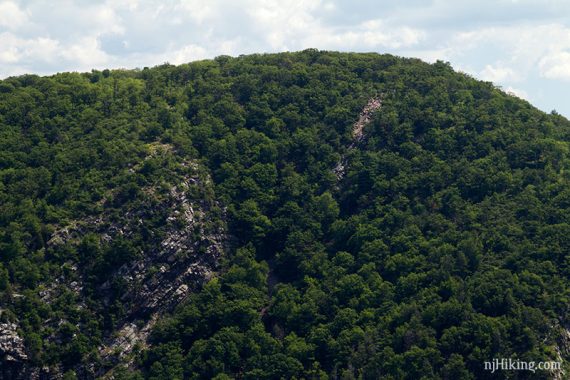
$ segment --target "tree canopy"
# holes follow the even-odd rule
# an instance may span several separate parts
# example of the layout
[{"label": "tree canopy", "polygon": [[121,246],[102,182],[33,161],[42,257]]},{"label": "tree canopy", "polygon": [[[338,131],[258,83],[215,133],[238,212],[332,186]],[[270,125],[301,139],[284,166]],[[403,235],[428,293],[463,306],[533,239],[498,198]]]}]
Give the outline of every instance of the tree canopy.
[{"label": "tree canopy", "polygon": [[[483,362],[508,357],[529,361],[568,360],[564,337],[569,318],[570,262],[570,122],[556,113],[546,114],[491,84],[454,71],[447,62],[430,63],[387,55],[309,51],[218,58],[176,66],[167,64],[144,70],[112,70],[59,74],[48,77],[28,75],[0,80],[0,273],[1,319],[17,322],[29,357],[26,365],[61,368],[67,378],[90,378],[96,375],[85,368],[112,370],[116,379],[378,379],[552,378],[551,371],[489,373]],[[99,349],[132,305],[121,302],[125,287],[116,269],[148,258],[157,240],[167,233],[165,216],[156,206],[168,189],[192,169],[211,179],[211,187],[198,191],[187,188],[188,198],[219,202],[223,211],[212,210],[212,220],[226,226],[229,243],[215,276],[155,323],[145,345],[122,361],[108,364]],[[112,225],[126,219],[138,206],[152,209],[128,237],[108,239],[103,231],[88,228],[103,213]],[[380,98],[383,104],[364,128],[362,140],[354,144],[352,127],[371,98]],[[52,244],[59,231],[73,225],[77,236],[60,244]],[[339,179],[333,169],[343,159],[346,173]],[[103,302],[100,289],[111,286],[113,296]],[[82,285],[79,293],[68,290],[70,280]],[[56,291],[46,285],[55,282],[61,285]]]}]

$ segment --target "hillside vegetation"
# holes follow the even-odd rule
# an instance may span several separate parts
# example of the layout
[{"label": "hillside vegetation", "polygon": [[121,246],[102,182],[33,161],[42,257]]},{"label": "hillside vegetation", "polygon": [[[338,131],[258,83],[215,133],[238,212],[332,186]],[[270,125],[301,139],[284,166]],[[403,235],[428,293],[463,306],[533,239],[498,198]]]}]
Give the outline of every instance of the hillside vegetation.
[{"label": "hillside vegetation", "polygon": [[433,64],[386,55],[310,51],[219,58],[177,66],[167,64],[149,69],[63,73],[48,77],[29,75],[0,80],[0,327],[7,342],[0,344],[0,377],[9,379],[55,377],[90,379],[103,376],[119,379],[449,379],[536,379],[565,378],[563,372],[484,371],[484,362],[500,357],[539,362],[570,359],[570,292],[570,122],[556,113],[547,114],[492,85],[456,72],[444,61]]}]

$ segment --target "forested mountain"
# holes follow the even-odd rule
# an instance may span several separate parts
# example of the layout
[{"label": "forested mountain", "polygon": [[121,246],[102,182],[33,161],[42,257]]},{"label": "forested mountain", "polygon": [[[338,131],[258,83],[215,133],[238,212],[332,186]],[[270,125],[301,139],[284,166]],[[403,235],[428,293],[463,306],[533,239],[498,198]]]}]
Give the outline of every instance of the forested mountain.
[{"label": "forested mountain", "polygon": [[483,363],[499,357],[535,361],[570,361],[570,122],[555,112],[548,114],[490,84],[456,72],[444,61],[433,64],[388,55],[323,52],[311,49],[304,52],[217,58],[178,66],[166,65],[138,70],[110,70],[10,78],[0,81],[0,377],[6,379],[51,378],[180,379],[536,379],[567,378],[567,371],[487,371]]}]

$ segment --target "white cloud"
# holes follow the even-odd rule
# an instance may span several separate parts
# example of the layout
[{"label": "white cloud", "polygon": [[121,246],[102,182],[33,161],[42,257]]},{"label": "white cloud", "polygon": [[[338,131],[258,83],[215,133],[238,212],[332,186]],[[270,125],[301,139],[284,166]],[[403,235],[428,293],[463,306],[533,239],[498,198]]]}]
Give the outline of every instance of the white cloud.
[{"label": "white cloud", "polygon": [[354,29],[342,31],[331,29],[323,29],[303,39],[305,47],[317,47],[325,49],[352,50],[364,50],[362,49],[376,50],[384,48],[394,48],[409,47],[418,43],[424,36],[423,32],[409,27],[393,28],[386,27],[376,20],[369,22],[360,25]]},{"label": "white cloud", "polygon": [[336,5],[330,2],[324,3],[318,0],[304,1],[287,0],[283,1],[269,0],[265,1],[249,1],[250,6],[248,12],[258,36],[263,36],[271,50],[297,50],[312,47],[323,49],[356,50],[373,50],[385,48],[396,48],[414,46],[424,37],[425,33],[417,29],[406,26],[394,27],[377,18],[371,18],[350,27],[326,24],[320,15],[336,10]]},{"label": "white cloud", "polygon": [[2,33],[0,36],[0,45],[3,47],[0,51],[0,63],[9,64],[18,62],[21,54],[18,47],[20,40],[16,37],[9,33]]},{"label": "white cloud", "polygon": [[570,47],[570,28],[562,24],[545,24],[541,25],[527,24],[517,24],[508,26],[483,28],[459,33],[446,44],[453,50],[455,55],[462,55],[477,49],[485,49],[503,57],[502,62],[516,63],[519,68],[529,68],[535,65],[546,54],[564,50]]},{"label": "white cloud", "polygon": [[[43,66],[47,65],[50,67],[54,65],[68,67],[73,70],[79,70],[86,71],[96,67],[100,67],[112,62],[111,58],[104,52],[100,48],[97,38],[93,37],[86,37],[67,45],[62,45],[59,41],[50,38],[42,37],[26,39],[20,38],[9,32],[0,33],[0,67],[5,67],[0,74],[7,75],[14,75],[14,73],[22,73],[31,71],[27,67]],[[34,72],[43,73],[41,69]]]},{"label": "white cloud", "polygon": [[330,2],[326,3],[325,3],[323,7],[325,11],[334,11],[336,9],[336,5],[334,3]]},{"label": "white cloud", "polygon": [[247,1],[247,14],[250,16],[253,28],[256,30],[258,36],[266,36],[265,41],[272,50],[288,50],[298,45],[301,39],[306,35],[311,35],[315,33],[319,33],[322,29],[319,21],[314,17],[312,13],[319,5],[319,1],[311,0],[302,2],[293,0],[285,0],[281,1],[273,0],[268,0],[264,1]]},{"label": "white cloud", "polygon": [[182,10],[191,20],[195,21],[198,25],[202,25],[206,21],[215,17],[217,9],[215,9],[211,3],[197,0],[190,0],[188,1],[183,1],[175,7],[175,10]]},{"label": "white cloud", "polygon": [[204,48],[197,45],[191,44],[171,52],[165,55],[165,61],[169,61],[170,63],[177,64],[186,63],[192,61],[208,58],[209,52]]},{"label": "white cloud", "polygon": [[58,54],[63,58],[68,61],[76,63],[78,67],[77,70],[88,70],[93,67],[99,67],[104,64],[110,63],[111,59],[105,52],[100,49],[100,44],[97,38],[92,36],[88,36],[81,39],[75,43],[62,49],[62,51]]},{"label": "white cloud", "polygon": [[130,11],[136,11],[139,6],[139,1],[137,0],[108,0],[106,5],[114,7],[117,9],[126,9]]},{"label": "white cloud", "polygon": [[99,28],[93,33],[97,35],[110,34],[124,34],[125,30],[119,17],[112,8],[104,7],[98,7],[95,9],[93,9],[89,16],[93,23]]},{"label": "white cloud", "polygon": [[19,62],[23,60],[28,61],[45,62],[49,62],[53,60],[53,56],[58,52],[58,42],[48,38],[42,37],[30,39],[22,39],[9,32],[0,33],[0,45],[2,48],[0,51],[0,63],[10,64]]},{"label": "white cloud", "polygon": [[12,30],[14,30],[28,23],[28,15],[18,7],[18,5],[10,1],[0,2],[0,26]]},{"label": "white cloud", "polygon": [[551,79],[555,79],[570,80],[570,52],[566,51],[558,51],[548,55],[541,59],[539,64],[540,72],[541,76]]},{"label": "white cloud", "polygon": [[486,65],[484,69],[480,74],[481,79],[498,83],[506,82],[507,81],[511,82],[515,82],[520,80],[520,76],[516,73],[514,69],[498,64],[494,66],[492,65]]}]

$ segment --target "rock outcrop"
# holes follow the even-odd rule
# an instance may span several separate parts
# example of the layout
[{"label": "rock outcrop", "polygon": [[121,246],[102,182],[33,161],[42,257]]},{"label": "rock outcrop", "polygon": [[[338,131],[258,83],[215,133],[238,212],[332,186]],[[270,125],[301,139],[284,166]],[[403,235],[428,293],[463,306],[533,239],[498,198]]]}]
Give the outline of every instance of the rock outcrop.
[{"label": "rock outcrop", "polygon": [[196,178],[186,178],[182,183],[171,188],[168,207],[170,213],[166,220],[167,226],[163,238],[153,251],[147,253],[140,259],[124,265],[118,269],[115,275],[100,287],[103,293],[109,289],[113,278],[120,277],[126,284],[126,289],[120,300],[131,306],[119,329],[99,350],[103,359],[122,358],[131,353],[135,345],[145,346],[152,327],[160,315],[170,310],[187,297],[189,293],[198,288],[211,278],[225,249],[226,238],[223,226],[216,226],[211,216],[211,206],[204,200],[193,200],[188,197],[191,186],[200,186],[200,180]]},{"label": "rock outcrop", "polygon": [[17,323],[7,322],[5,323],[0,323],[0,378],[8,378],[17,376],[22,371],[26,364],[29,356],[26,353],[23,338],[18,334],[17,329],[18,328]]},{"label": "rock outcrop", "polygon": [[[350,150],[355,148],[364,138],[364,127],[370,123],[374,115],[382,106],[382,101],[381,97],[374,97],[369,100],[360,113],[357,121],[353,124],[352,133],[352,140],[348,148]],[[346,171],[347,161],[346,157],[343,155],[333,170],[337,178],[339,182],[344,176]]]},{"label": "rock outcrop", "polygon": [[17,334],[17,325],[14,323],[7,322],[9,323],[0,323],[0,356],[2,361],[11,362],[19,362],[26,361],[28,358],[26,352],[25,353],[24,340]]},{"label": "rock outcrop", "polygon": [[382,106],[382,102],[381,98],[377,97],[369,100],[359,115],[359,119],[354,123],[352,133],[353,141],[349,148],[355,148],[356,144],[362,141],[364,136],[364,127],[370,123],[375,112],[379,110]]},{"label": "rock outcrop", "polygon": [[[191,293],[199,288],[214,275],[227,244],[224,210],[214,199],[212,181],[195,162],[183,162],[181,166],[186,174],[173,178],[171,185],[149,186],[141,188],[141,200],[123,208],[120,218],[108,211],[79,220],[75,220],[54,232],[46,245],[53,249],[66,244],[78,244],[87,233],[95,234],[103,245],[110,244],[116,239],[130,240],[132,236],[140,236],[146,221],[157,217],[161,220],[159,229],[152,230],[144,251],[137,254],[135,258],[110,271],[103,282],[88,296],[83,291],[87,286],[87,274],[78,262],[66,262],[66,275],[62,275],[50,284],[44,284],[39,294],[42,301],[48,304],[54,301],[61,292],[71,292],[78,301],[76,306],[98,315],[103,313],[98,307],[107,308],[113,303],[121,302],[124,310],[121,319],[114,321],[113,331],[107,331],[98,350],[102,365],[93,365],[88,368],[78,365],[75,370],[79,377],[87,379],[105,376],[118,363],[130,365],[134,347],[146,347],[148,338],[156,321],[164,314],[170,311]],[[34,368],[28,365],[23,339],[16,334],[16,324],[0,324],[0,350],[5,360],[19,363],[7,378],[14,379],[56,378],[62,373],[56,368]],[[50,319],[43,322],[47,326],[56,327],[70,321]],[[121,292],[117,300],[117,282],[121,282]],[[61,339],[55,334],[49,339],[56,343]],[[79,323],[74,326],[80,331],[85,327]],[[88,297],[97,299],[97,307]]]}]

